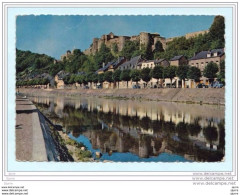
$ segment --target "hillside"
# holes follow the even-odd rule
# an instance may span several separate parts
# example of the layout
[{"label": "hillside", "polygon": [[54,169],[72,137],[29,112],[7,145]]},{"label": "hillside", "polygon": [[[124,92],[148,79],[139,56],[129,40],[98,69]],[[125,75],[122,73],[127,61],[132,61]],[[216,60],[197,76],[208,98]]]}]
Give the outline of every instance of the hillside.
[{"label": "hillside", "polygon": [[17,79],[26,79],[42,73],[48,72],[50,65],[53,64],[54,59],[51,57],[44,54],[41,54],[33,53],[29,51],[23,51],[16,49],[16,73]]}]

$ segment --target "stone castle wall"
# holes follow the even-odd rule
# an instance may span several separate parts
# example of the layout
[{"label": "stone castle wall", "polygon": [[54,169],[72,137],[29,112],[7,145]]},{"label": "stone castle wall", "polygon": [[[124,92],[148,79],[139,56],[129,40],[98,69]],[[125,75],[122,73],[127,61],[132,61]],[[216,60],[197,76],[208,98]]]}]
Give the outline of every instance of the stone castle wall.
[{"label": "stone castle wall", "polygon": [[[173,41],[174,38],[180,38],[178,37],[173,37],[169,38],[161,37],[160,34],[156,33],[141,32],[139,35],[131,36],[117,36],[112,33],[110,33],[107,35],[102,35],[101,38],[94,38],[92,43],[90,47],[83,52],[87,55],[94,54],[98,51],[99,51],[102,43],[106,44],[106,46],[112,49],[113,44],[117,44],[118,48],[118,52],[122,50],[127,40],[132,41],[138,41],[140,44],[140,50],[143,45],[147,45],[150,44],[153,51],[155,49],[155,45],[157,41],[161,41],[164,50],[165,50],[169,42]],[[187,39],[195,37],[201,34],[204,34],[208,32],[208,30],[203,30],[205,31],[199,31],[191,33],[187,33],[187,34],[183,36]]]}]

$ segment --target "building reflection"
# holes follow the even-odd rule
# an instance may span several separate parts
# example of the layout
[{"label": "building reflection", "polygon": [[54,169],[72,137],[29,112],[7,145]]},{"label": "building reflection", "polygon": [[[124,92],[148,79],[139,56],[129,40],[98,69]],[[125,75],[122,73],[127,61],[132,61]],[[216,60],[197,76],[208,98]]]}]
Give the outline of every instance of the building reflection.
[{"label": "building reflection", "polygon": [[177,154],[185,157],[186,159],[196,161],[207,161],[211,162],[223,160],[225,148],[224,107],[214,106],[177,104],[173,103],[149,102],[143,102],[123,100],[114,100],[91,98],[74,99],[54,98],[51,99],[47,98],[34,97],[33,102],[37,104],[49,113],[52,121],[63,126],[63,129],[67,132],[71,132],[74,137],[82,135],[86,136],[90,141],[94,149],[100,149],[102,153],[107,153],[110,155],[115,152],[130,152],[137,155],[142,158],[147,158],[153,156],[157,156],[162,153],[166,153]]}]

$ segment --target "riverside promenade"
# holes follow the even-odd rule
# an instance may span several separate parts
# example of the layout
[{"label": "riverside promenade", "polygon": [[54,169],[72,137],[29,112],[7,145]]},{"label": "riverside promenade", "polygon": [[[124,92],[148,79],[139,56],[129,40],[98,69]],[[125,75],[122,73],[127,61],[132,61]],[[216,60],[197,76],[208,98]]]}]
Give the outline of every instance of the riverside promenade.
[{"label": "riverside promenade", "polygon": [[32,103],[31,101],[24,97],[17,96],[16,99],[16,124],[15,128],[16,142],[16,160],[19,161],[48,161],[46,149],[42,130],[40,124],[38,112],[36,108]]}]

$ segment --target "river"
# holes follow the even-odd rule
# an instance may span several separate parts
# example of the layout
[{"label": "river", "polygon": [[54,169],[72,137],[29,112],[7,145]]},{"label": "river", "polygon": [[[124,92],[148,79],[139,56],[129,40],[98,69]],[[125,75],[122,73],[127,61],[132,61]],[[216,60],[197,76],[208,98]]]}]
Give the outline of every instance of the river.
[{"label": "river", "polygon": [[103,153],[99,161],[130,162],[184,162],[188,161],[193,162],[215,162],[223,160],[225,151],[225,125],[224,106],[191,104],[148,101],[107,99],[94,97],[38,97],[29,97],[35,105],[43,110],[43,114],[47,116],[53,123],[61,125],[70,138],[80,142],[84,143],[93,154],[97,151]]}]

